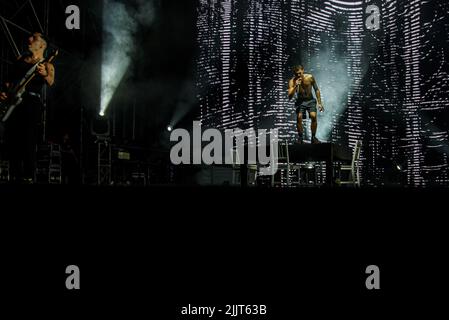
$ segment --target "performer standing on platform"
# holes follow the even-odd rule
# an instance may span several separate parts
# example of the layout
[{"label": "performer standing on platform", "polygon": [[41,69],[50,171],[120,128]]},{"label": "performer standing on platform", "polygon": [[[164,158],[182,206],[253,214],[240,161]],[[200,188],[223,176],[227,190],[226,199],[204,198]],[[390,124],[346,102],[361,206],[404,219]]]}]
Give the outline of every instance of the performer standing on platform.
[{"label": "performer standing on platform", "polygon": [[[25,94],[22,96],[23,100],[15,109],[8,120],[4,123],[5,127],[4,140],[6,148],[7,158],[10,163],[10,171],[12,180],[19,182],[32,183],[34,174],[36,147],[38,140],[39,127],[41,120],[42,104],[41,99],[41,91],[44,85],[52,86],[55,78],[55,67],[49,62],[39,63],[36,69],[36,76],[27,86]],[[43,34],[36,32],[28,37],[28,52],[18,58],[12,69],[12,74],[8,82],[0,88],[0,101],[6,101],[8,98],[8,88],[15,85],[25,76],[32,66],[44,60],[44,55],[48,45],[48,42]]]},{"label": "performer standing on platform", "polygon": [[[316,144],[321,142],[316,137],[317,128],[318,124],[317,119],[317,106],[320,112],[324,112],[324,108],[321,99],[321,95],[316,81],[313,75],[304,73],[304,68],[301,64],[293,68],[294,76],[289,82],[288,87],[288,96],[290,100],[294,97],[295,93],[297,93],[296,107],[297,119],[297,126],[299,137],[299,143],[304,143],[303,136],[303,120],[306,116],[306,112],[308,112],[311,119],[312,143]],[[312,86],[315,91],[316,99],[313,97]]]}]

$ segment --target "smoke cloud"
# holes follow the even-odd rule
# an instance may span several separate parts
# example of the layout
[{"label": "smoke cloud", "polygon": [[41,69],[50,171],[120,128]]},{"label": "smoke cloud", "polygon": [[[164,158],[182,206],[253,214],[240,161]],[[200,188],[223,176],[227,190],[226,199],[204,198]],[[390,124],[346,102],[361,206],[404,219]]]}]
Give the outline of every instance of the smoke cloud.
[{"label": "smoke cloud", "polygon": [[101,92],[101,105],[100,114],[104,114],[114,94],[124,77],[130,65],[132,58],[136,51],[136,34],[140,26],[147,27],[151,25],[154,19],[154,5],[152,1],[148,0],[136,0],[124,2],[113,0],[104,0],[104,7],[103,28],[104,32],[103,47],[102,79]]},{"label": "smoke cloud", "polygon": [[310,70],[316,79],[321,92],[322,100],[325,109],[325,113],[318,113],[319,121],[317,133],[317,137],[325,141],[329,141],[331,135],[333,123],[333,116],[344,113],[347,107],[348,97],[348,92],[350,91],[351,81],[348,75],[347,69],[347,65],[343,57],[336,57],[335,53],[333,55],[328,51],[322,50],[310,60]]}]

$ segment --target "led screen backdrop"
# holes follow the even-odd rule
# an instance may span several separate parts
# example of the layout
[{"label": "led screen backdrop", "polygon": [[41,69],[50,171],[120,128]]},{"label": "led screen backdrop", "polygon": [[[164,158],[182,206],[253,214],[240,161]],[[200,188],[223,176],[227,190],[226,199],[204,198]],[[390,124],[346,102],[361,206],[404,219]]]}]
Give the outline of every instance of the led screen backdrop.
[{"label": "led screen backdrop", "polygon": [[335,0],[199,0],[197,18],[199,55],[197,65],[197,86],[203,126],[225,129],[240,128],[279,128],[282,139],[291,143],[297,140],[294,102],[287,99],[287,84],[293,65],[301,63],[317,80],[321,91],[326,112],[319,115],[318,139],[353,146],[357,140],[362,140],[363,179],[365,184],[372,185],[403,183],[413,186],[430,186],[449,185],[448,164],[448,113],[449,3],[443,0],[428,1],[414,0],[353,1]]}]

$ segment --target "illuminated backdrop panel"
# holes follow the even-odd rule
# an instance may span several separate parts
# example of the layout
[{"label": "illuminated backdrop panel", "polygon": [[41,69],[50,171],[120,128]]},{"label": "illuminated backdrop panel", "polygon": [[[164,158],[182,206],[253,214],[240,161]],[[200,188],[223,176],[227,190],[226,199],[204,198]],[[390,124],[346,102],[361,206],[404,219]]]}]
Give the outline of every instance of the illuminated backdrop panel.
[{"label": "illuminated backdrop panel", "polygon": [[287,99],[287,84],[293,64],[305,64],[306,71],[314,74],[321,89],[326,112],[320,115],[318,135],[322,140],[354,146],[357,140],[362,140],[363,179],[366,184],[379,185],[399,182],[414,186],[449,185],[448,164],[448,95],[449,23],[448,18],[449,4],[442,0],[429,1],[413,0],[353,1],[333,0],[199,0],[197,21],[199,54],[197,66],[197,85],[203,126],[221,128],[280,128],[282,139],[293,143],[297,139],[294,102]]}]

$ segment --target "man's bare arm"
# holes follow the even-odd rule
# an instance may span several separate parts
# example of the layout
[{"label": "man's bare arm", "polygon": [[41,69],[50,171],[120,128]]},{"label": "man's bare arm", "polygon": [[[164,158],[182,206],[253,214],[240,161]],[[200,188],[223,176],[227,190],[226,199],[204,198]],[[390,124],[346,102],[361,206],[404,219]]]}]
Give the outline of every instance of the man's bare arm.
[{"label": "man's bare arm", "polygon": [[313,88],[314,88],[317,99],[318,104],[320,111],[324,111],[324,108],[322,103],[321,94],[320,90],[314,77],[313,78]]},{"label": "man's bare arm", "polygon": [[4,89],[9,89],[10,85],[10,83],[6,82],[3,89],[0,88],[0,101],[4,101],[8,99],[8,96],[6,92],[2,91]]},{"label": "man's bare arm", "polygon": [[54,84],[55,72],[54,66],[50,63],[46,63],[44,64],[40,64],[37,69],[38,74],[42,76],[48,85],[51,86]]},{"label": "man's bare arm", "polygon": [[319,89],[315,91],[317,98],[318,104],[321,105],[322,105],[321,94]]},{"label": "man's bare arm", "polygon": [[45,79],[45,80],[49,86],[52,86],[54,84],[55,76],[55,69],[53,65],[54,64],[48,63],[46,64],[47,76],[43,78]]},{"label": "man's bare arm", "polygon": [[296,93],[297,85],[297,81],[295,81],[295,78],[294,78],[289,81],[288,96],[290,100],[293,98],[295,93]]}]

